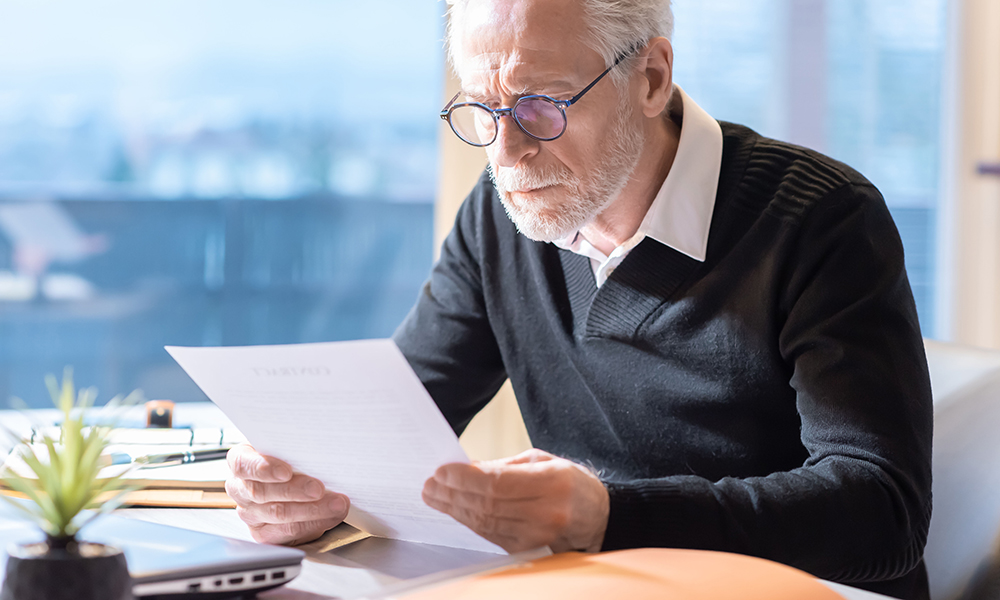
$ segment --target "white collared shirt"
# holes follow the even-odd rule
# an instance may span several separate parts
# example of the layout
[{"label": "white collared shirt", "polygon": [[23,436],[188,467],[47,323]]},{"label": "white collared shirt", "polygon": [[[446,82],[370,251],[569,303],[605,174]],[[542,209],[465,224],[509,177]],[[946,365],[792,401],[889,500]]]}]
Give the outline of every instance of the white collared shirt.
[{"label": "white collared shirt", "polygon": [[701,262],[705,260],[710,225],[714,208],[721,165],[723,142],[722,130],[718,122],[693,101],[680,87],[674,85],[681,101],[682,119],[680,138],[672,166],[635,235],[606,255],[591,244],[578,232],[554,243],[559,247],[590,258],[597,286],[601,286],[632,249],[648,236],[676,250]]}]

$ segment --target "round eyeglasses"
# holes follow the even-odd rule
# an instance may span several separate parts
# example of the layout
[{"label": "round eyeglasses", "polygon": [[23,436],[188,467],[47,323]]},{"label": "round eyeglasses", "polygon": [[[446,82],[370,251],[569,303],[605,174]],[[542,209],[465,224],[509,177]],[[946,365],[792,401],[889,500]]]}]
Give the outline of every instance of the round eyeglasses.
[{"label": "round eyeglasses", "polygon": [[624,59],[638,48],[634,47],[618,56],[614,63],[603,72],[580,92],[568,100],[557,100],[546,95],[530,95],[519,98],[512,107],[495,109],[478,102],[455,103],[461,93],[456,94],[440,113],[440,117],[448,122],[454,133],[463,141],[473,146],[484,147],[493,143],[497,139],[500,117],[510,116],[521,131],[532,138],[541,141],[551,141],[560,137],[567,128],[566,108],[577,102],[592,88]]}]

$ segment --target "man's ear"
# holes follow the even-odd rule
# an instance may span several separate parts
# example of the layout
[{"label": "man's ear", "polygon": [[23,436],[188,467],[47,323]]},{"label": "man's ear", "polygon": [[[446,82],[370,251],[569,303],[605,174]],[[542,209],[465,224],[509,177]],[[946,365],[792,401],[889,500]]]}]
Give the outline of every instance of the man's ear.
[{"label": "man's ear", "polygon": [[640,99],[642,110],[645,116],[651,118],[658,116],[666,109],[672,92],[672,74],[673,50],[670,41],[662,37],[658,37],[651,40],[647,46],[643,73],[642,95]]}]

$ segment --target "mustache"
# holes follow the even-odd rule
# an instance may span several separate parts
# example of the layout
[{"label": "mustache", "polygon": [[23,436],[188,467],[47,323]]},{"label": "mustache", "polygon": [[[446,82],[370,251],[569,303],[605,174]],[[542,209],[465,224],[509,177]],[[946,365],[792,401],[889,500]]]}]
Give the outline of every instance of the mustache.
[{"label": "mustache", "polygon": [[562,169],[551,167],[538,170],[514,167],[496,167],[490,164],[489,171],[494,184],[499,189],[505,191],[523,191],[570,183],[574,181],[572,175]]}]

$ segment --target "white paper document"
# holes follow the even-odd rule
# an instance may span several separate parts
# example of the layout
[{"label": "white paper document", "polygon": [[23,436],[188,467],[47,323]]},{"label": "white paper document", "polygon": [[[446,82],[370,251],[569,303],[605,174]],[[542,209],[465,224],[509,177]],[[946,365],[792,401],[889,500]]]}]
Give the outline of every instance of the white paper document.
[{"label": "white paper document", "polygon": [[453,519],[427,506],[421,498],[423,484],[441,464],[469,461],[453,431],[392,340],[365,340],[361,341],[268,346],[187,348],[167,347],[168,352],[261,453],[284,459],[299,471],[321,479],[327,487],[352,499],[348,523],[375,536],[497,553],[505,552]]}]

